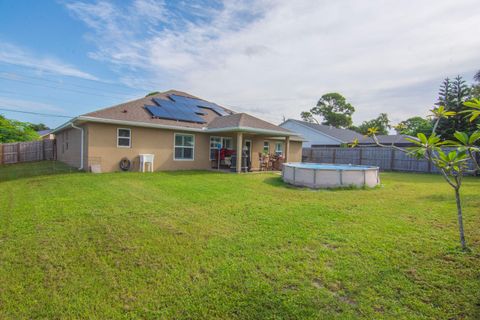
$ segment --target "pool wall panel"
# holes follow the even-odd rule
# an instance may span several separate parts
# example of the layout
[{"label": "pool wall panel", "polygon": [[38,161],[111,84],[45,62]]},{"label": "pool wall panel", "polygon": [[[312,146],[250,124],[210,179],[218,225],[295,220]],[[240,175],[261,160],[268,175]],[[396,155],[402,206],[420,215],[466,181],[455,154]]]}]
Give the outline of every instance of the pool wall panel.
[{"label": "pool wall panel", "polygon": [[313,188],[332,188],[345,186],[353,186],[362,187],[364,186],[373,187],[379,184],[378,168],[372,167],[365,168],[359,167],[356,171],[355,167],[349,167],[348,169],[314,168],[304,168],[287,163],[283,165],[282,174],[283,180],[288,183],[298,186],[303,186]]},{"label": "pool wall panel", "polygon": [[325,188],[332,187],[336,187],[340,185],[340,176],[338,171],[336,169],[335,171],[331,170],[315,170],[316,181],[315,182],[316,187],[327,187]]}]

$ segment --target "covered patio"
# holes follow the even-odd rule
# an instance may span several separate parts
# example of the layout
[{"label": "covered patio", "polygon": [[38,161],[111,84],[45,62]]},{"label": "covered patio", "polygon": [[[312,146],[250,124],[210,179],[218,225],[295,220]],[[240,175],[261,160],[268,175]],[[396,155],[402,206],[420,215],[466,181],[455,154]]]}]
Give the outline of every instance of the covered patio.
[{"label": "covered patio", "polygon": [[[220,148],[215,152],[212,160],[217,162],[219,169],[222,159],[222,154],[231,153],[231,157],[232,161],[230,169],[238,173],[248,171],[257,171],[265,168],[261,161],[262,155],[267,156],[275,156],[281,159],[282,162],[288,162],[292,152],[301,154],[301,138],[297,134],[244,113],[241,113],[215,119],[209,126],[208,132],[211,134],[210,141],[211,141],[210,148],[215,148],[215,141],[222,141],[230,138],[232,142],[228,149],[221,143]],[[292,150],[292,141],[295,141],[294,146],[294,150]],[[213,168],[216,163],[212,163]]]}]

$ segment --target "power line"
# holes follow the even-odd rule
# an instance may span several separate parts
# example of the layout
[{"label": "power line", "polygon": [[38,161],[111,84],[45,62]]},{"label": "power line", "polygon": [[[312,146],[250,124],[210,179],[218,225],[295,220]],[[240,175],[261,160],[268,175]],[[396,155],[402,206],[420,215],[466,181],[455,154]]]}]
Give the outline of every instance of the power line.
[{"label": "power line", "polygon": [[[111,86],[117,86],[132,89],[140,90],[145,91],[149,91],[142,88],[135,87],[119,83],[114,83],[97,79],[83,78],[79,78],[85,81],[87,81],[99,83]],[[54,75],[56,74],[49,71],[50,70],[42,69],[34,68],[34,69],[39,70],[50,75]],[[4,61],[0,61],[0,64],[4,64],[13,65],[19,67],[15,63],[11,63]],[[18,73],[22,75],[22,76],[34,78],[31,76],[25,75],[25,73],[20,73],[22,72],[15,71],[14,74]],[[63,75],[59,75],[62,76],[70,78],[76,78],[78,77],[67,75]],[[31,67],[20,66],[23,69],[32,69]],[[38,77],[40,79],[44,79],[42,78]]]},{"label": "power line", "polygon": [[[7,76],[14,76],[18,75],[22,78],[27,78],[35,80],[39,80],[48,82],[56,84],[64,84],[70,86],[89,89],[96,90],[98,90],[98,87],[84,86],[86,85],[76,84],[71,83],[50,79],[49,79],[42,77],[38,77],[27,75],[23,73],[15,72],[10,73],[6,72],[2,73],[0,76],[8,77],[8,79],[16,80],[15,78],[9,77]],[[103,90],[103,92],[105,92],[117,95],[122,95],[125,93],[121,92],[107,91]],[[127,87],[131,89],[146,91],[146,90],[135,88],[133,88]],[[102,84],[108,84],[106,83],[101,81],[97,81]],[[112,84],[110,85],[114,85],[116,84]]]},{"label": "power line", "polygon": [[9,109],[8,107],[0,105],[0,111],[3,111],[21,113],[28,114],[45,116],[54,117],[68,118],[70,119],[75,118],[75,116],[71,116],[59,115],[44,113],[34,112],[19,110]]},{"label": "power line", "polygon": [[[5,95],[10,95],[15,97],[14,100],[18,97],[22,99],[44,99],[51,100],[53,96],[38,95],[30,93],[31,92],[25,93],[17,92],[9,90],[4,90],[4,88],[0,89],[0,94]],[[77,101],[66,99],[54,97],[55,102],[59,102],[58,101],[66,103],[73,105],[75,105],[79,103],[79,101]],[[1,100],[1,95],[0,98]]]},{"label": "power line", "polygon": [[130,98],[126,95],[122,97],[120,96],[115,97],[108,95],[106,95],[95,93],[79,90],[72,89],[68,88],[61,88],[57,86],[52,86],[45,84],[38,83],[17,79],[13,79],[6,77],[4,77],[0,75],[0,79],[3,79],[9,81],[15,81],[31,85],[45,87],[55,89],[62,91],[69,91],[73,92],[87,95],[91,95],[110,98],[118,99],[118,98],[122,99],[126,99]]}]

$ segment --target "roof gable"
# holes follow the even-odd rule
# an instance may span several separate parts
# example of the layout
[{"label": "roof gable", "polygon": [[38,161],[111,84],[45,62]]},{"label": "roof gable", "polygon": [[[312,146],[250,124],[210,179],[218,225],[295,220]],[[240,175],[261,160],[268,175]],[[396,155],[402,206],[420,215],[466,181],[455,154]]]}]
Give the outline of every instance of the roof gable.
[{"label": "roof gable", "polygon": [[291,133],[291,131],[276,125],[270,123],[245,113],[239,113],[231,115],[222,117],[218,117],[211,122],[208,126],[208,129],[236,128],[250,128],[264,130],[270,130],[288,133]]}]

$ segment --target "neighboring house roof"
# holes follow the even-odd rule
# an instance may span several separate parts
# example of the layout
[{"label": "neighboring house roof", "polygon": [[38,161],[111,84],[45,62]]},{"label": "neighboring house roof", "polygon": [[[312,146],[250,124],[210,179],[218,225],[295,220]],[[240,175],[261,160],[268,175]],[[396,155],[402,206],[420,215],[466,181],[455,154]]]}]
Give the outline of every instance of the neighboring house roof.
[{"label": "neighboring house roof", "polygon": [[47,135],[51,133],[52,133],[53,130],[49,129],[50,130],[45,130],[37,131],[37,134],[42,137]]},{"label": "neighboring house roof", "polygon": [[154,98],[167,100],[171,101],[168,95],[176,95],[208,101],[194,96],[187,93],[175,90],[167,91],[99,110],[82,115],[54,130],[59,131],[68,126],[75,121],[96,122],[128,125],[137,126],[181,130],[199,132],[241,131],[276,135],[284,135],[296,136],[294,132],[267,122],[247,114],[242,113],[236,114],[233,111],[222,106],[218,106],[230,115],[225,116],[221,116],[214,111],[207,108],[203,110],[205,114],[199,115],[206,123],[200,123],[166,119],[155,117],[144,108],[149,105],[155,106]]},{"label": "neighboring house roof", "polygon": [[[377,138],[379,142],[379,143],[387,145],[409,145],[413,143],[405,139],[408,138],[413,138],[413,137],[406,135],[378,135]],[[373,138],[364,136],[360,139],[359,140],[359,144],[365,145],[366,144],[375,144]]]},{"label": "neighboring house roof", "polygon": [[356,132],[348,129],[344,129],[336,128],[331,126],[313,123],[293,119],[289,119],[283,123],[290,121],[304,126],[305,126],[322,134],[326,135],[335,139],[343,143],[348,143],[356,139],[360,140],[364,136]]}]

